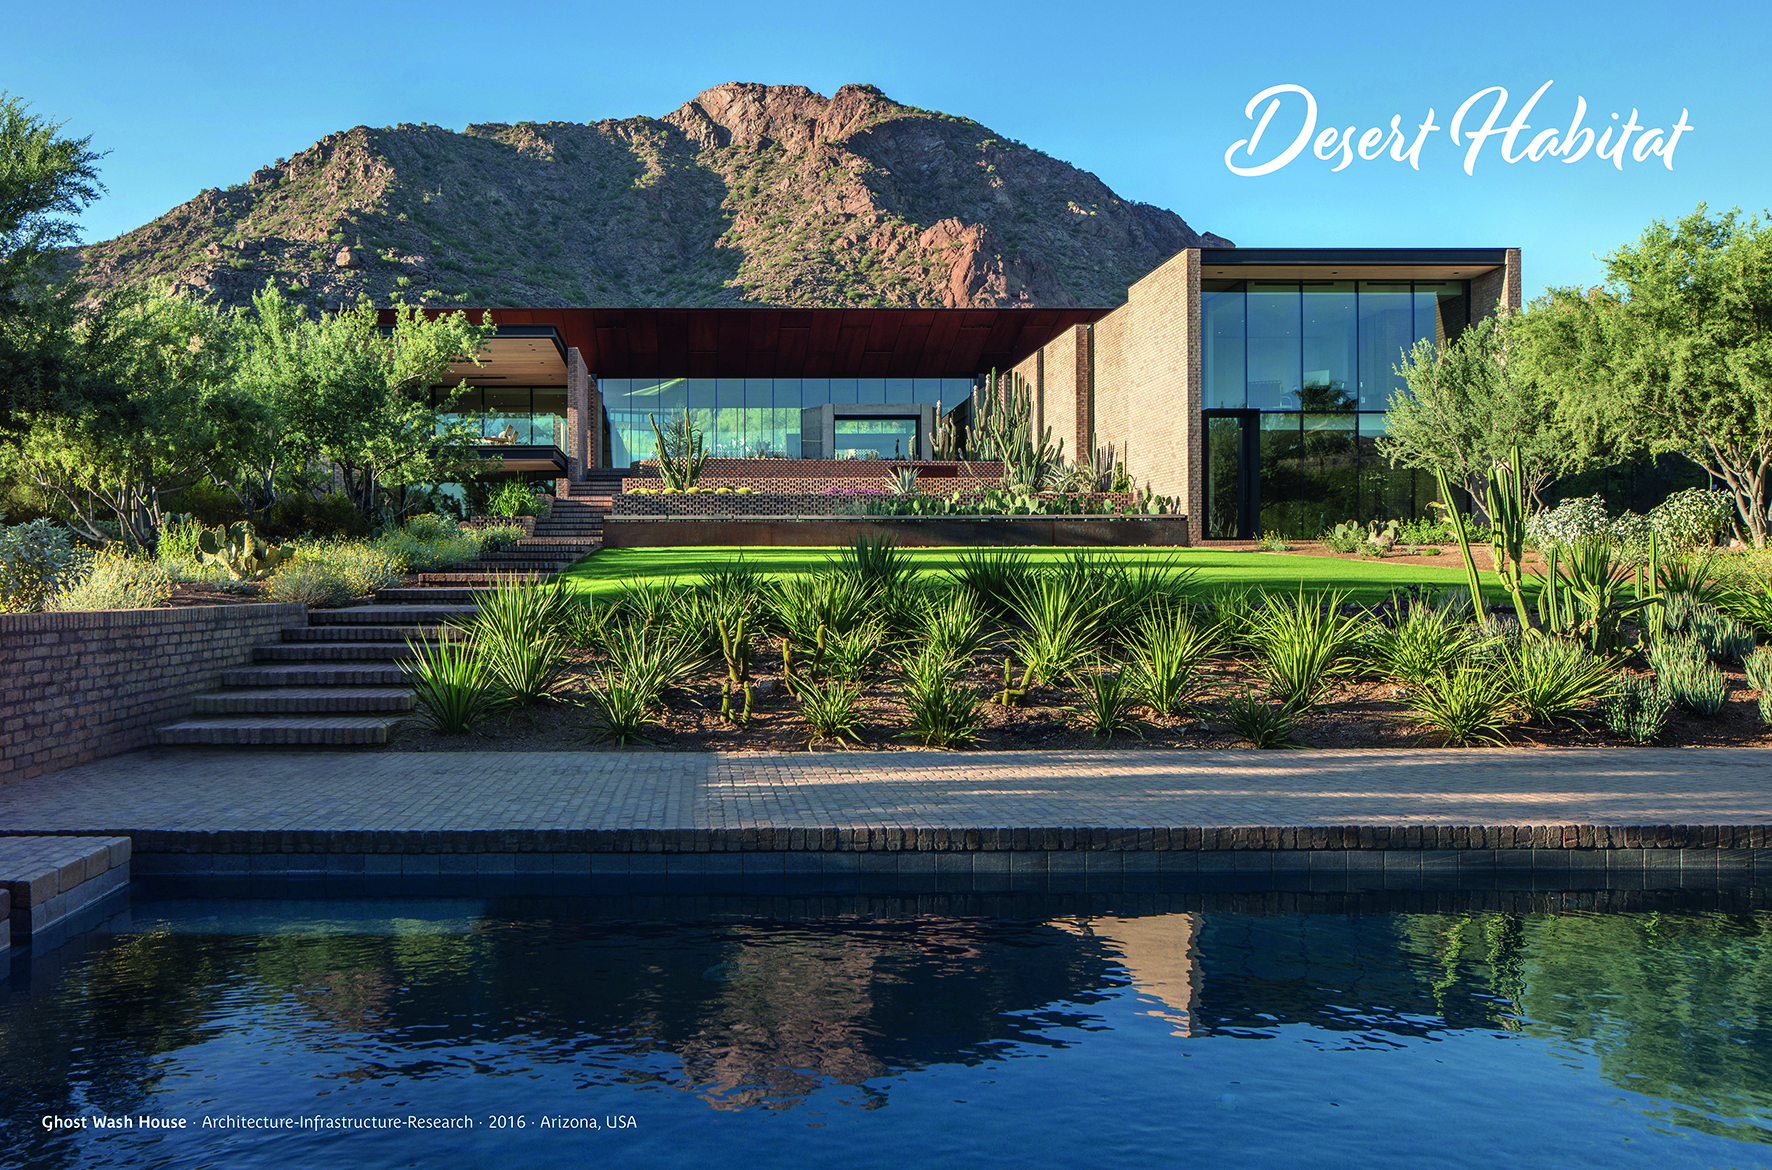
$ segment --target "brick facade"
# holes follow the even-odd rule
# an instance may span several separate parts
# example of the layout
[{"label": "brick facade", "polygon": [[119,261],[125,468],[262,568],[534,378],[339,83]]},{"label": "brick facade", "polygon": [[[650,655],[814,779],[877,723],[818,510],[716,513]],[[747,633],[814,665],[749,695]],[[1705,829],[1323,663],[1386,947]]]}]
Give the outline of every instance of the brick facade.
[{"label": "brick facade", "polygon": [[251,662],[253,647],[278,640],[282,629],[307,625],[306,607],[299,604],[249,604],[165,609],[16,614],[0,616],[0,785],[149,745],[156,727],[191,715],[195,695],[216,688],[223,670]]},{"label": "brick facade", "polygon": [[1521,253],[1519,249],[1507,249],[1505,262],[1502,267],[1474,278],[1470,282],[1471,318],[1472,324],[1495,314],[1500,304],[1517,311],[1522,305]]},{"label": "brick facade", "polygon": [[1107,463],[1122,462],[1137,481],[1161,495],[1179,496],[1195,542],[1203,538],[1203,484],[1201,478],[1201,361],[1198,342],[1200,323],[1200,251],[1188,248],[1131,286],[1127,303],[1093,325],[1094,443]]}]

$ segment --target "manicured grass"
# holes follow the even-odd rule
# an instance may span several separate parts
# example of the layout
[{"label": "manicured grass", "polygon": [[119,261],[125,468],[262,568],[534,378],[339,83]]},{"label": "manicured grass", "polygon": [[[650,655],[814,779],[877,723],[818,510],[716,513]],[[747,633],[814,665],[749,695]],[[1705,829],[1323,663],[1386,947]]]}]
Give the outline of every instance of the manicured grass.
[{"label": "manicured grass", "polygon": [[[1339,590],[1360,602],[1376,602],[1397,588],[1411,584],[1463,588],[1466,579],[1462,567],[1442,568],[1374,560],[1258,553],[1199,548],[1111,548],[1097,551],[1135,565],[1145,561],[1193,570],[1195,584],[1201,591],[1233,586],[1270,590]],[[845,550],[838,547],[785,548],[718,546],[687,546],[601,551],[575,564],[561,576],[572,589],[589,596],[608,596],[633,583],[674,579],[683,584],[699,583],[704,574],[741,560],[763,576],[782,576],[819,570]],[[957,548],[904,550],[925,573],[939,574],[967,551]],[[1078,551],[1070,548],[1020,548],[1036,565],[1057,562]],[[1502,595],[1491,574],[1485,574],[1484,591]]]}]

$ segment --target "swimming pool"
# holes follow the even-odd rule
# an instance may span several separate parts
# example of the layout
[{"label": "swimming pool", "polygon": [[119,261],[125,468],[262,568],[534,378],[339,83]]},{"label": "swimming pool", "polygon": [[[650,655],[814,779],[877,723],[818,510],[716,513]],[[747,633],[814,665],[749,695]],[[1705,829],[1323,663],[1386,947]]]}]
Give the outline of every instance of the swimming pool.
[{"label": "swimming pool", "polygon": [[[1569,896],[1436,895],[1431,913],[1406,900],[1245,895],[833,898],[610,897],[540,898],[209,898],[197,887],[140,888],[123,915],[53,951],[16,955],[0,1012],[0,1166],[809,1166],[1605,1166],[1760,1166],[1772,1163],[1772,917],[1756,901],[1662,895],[1623,912],[1571,909]],[[94,1129],[97,1119],[129,1118],[130,1128]]]}]

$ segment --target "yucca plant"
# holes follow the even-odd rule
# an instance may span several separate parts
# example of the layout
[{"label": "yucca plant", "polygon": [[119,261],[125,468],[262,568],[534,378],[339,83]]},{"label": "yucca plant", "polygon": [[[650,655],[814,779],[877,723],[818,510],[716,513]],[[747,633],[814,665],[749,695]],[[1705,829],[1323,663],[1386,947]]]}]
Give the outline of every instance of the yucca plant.
[{"label": "yucca plant", "polygon": [[1104,579],[1101,590],[1105,626],[1109,633],[1117,637],[1129,636],[1146,615],[1158,610],[1184,607],[1196,574],[1190,569],[1176,567],[1170,563],[1145,559],[1135,567],[1119,563]]},{"label": "yucca plant", "polygon": [[1234,731],[1255,748],[1268,749],[1300,746],[1294,738],[1298,726],[1300,711],[1291,703],[1256,697],[1252,688],[1246,686],[1241,696],[1233,695],[1223,701],[1223,711],[1226,721]]},{"label": "yucca plant", "polygon": [[663,627],[668,625],[672,615],[680,603],[684,591],[673,579],[663,581],[641,581],[623,588],[619,596],[616,607],[631,621],[645,628]]},{"label": "yucca plant", "polygon": [[1657,669],[1657,677],[1666,688],[1674,702],[1704,717],[1712,717],[1721,712],[1727,702],[1729,690],[1727,679],[1719,669],[1706,658],[1683,657],[1669,662],[1666,670]]},{"label": "yucca plant", "polygon": [[442,734],[463,734],[471,731],[474,723],[489,713],[495,701],[495,680],[470,642],[446,628],[438,639],[406,642],[412,654],[406,669],[425,722]]},{"label": "yucca plant", "polygon": [[1605,700],[1617,685],[1617,669],[1608,661],[1592,655],[1580,644],[1536,633],[1521,639],[1517,647],[1501,655],[1497,661],[1501,679],[1511,700],[1530,720],[1548,723],[1561,719],[1572,719]]},{"label": "yucca plant", "polygon": [[1257,670],[1267,679],[1276,697],[1302,707],[1314,702],[1332,680],[1352,672],[1358,662],[1358,649],[1367,632],[1365,618],[1341,612],[1342,595],[1334,594],[1321,598],[1306,595],[1301,588],[1295,598],[1271,602],[1263,608],[1259,632]]},{"label": "yucca plant", "polygon": [[1214,592],[1208,600],[1215,636],[1221,644],[1232,650],[1247,651],[1256,648],[1263,625],[1263,599],[1248,589],[1228,589]]},{"label": "yucca plant", "polygon": [[1139,621],[1132,638],[1134,680],[1147,705],[1158,714],[1177,715],[1187,712],[1203,688],[1197,667],[1215,650],[1214,630],[1198,623],[1181,603],[1166,599],[1156,603]]},{"label": "yucca plant", "polygon": [[911,580],[917,574],[909,560],[890,537],[872,538],[858,535],[851,543],[836,567],[838,571],[853,576],[867,590],[879,593],[889,593]]},{"label": "yucca plant", "polygon": [[560,610],[557,631],[568,644],[577,649],[593,649],[601,645],[615,610],[614,605],[600,605],[592,598],[574,597]]},{"label": "yucca plant", "polygon": [[606,672],[600,672],[590,688],[587,701],[598,721],[583,738],[593,741],[611,740],[623,746],[631,742],[650,742],[643,732],[646,727],[659,725],[659,721],[653,712],[654,703],[643,687]]},{"label": "yucca plant", "polygon": [[984,615],[975,597],[969,590],[955,588],[936,598],[925,598],[919,611],[915,633],[922,645],[957,669],[972,659],[990,641],[985,632]]},{"label": "yucca plant", "polygon": [[1072,677],[1084,697],[1083,711],[1090,727],[1098,739],[1108,741],[1116,734],[1130,732],[1143,739],[1142,725],[1134,713],[1144,699],[1134,682],[1122,672],[1107,664],[1099,663]]},{"label": "yucca plant", "polygon": [[1394,629],[1380,629],[1373,635],[1368,655],[1373,667],[1384,676],[1408,686],[1420,687],[1430,678],[1446,674],[1469,655],[1474,633],[1455,608],[1415,604],[1409,606]]},{"label": "yucca plant", "polygon": [[766,579],[761,577],[744,562],[742,557],[704,575],[698,591],[718,605],[740,605],[753,610],[761,607],[768,591]]},{"label": "yucca plant", "polygon": [[799,688],[800,712],[810,731],[809,742],[825,740],[860,742],[859,733],[865,721],[859,706],[860,688],[835,682],[822,685],[806,683]]},{"label": "yucca plant", "polygon": [[1479,742],[1505,747],[1504,731],[1511,719],[1511,701],[1507,686],[1497,673],[1481,663],[1465,663],[1447,674],[1430,677],[1410,694],[1409,709],[1418,722],[1445,735],[1448,741],[1461,745]]},{"label": "yucca plant", "polygon": [[498,685],[503,701],[523,707],[553,696],[566,669],[565,645],[556,631],[570,599],[559,582],[541,584],[504,580],[477,595],[477,611],[468,628],[477,654]]},{"label": "yucca plant", "polygon": [[1099,640],[1103,613],[1098,594],[1085,576],[1041,576],[1015,590],[1015,612],[1026,628],[1015,637],[1015,647],[1025,666],[1021,686],[1023,690],[1035,679],[1048,686],[1072,671],[1083,658],[1092,652]]},{"label": "yucca plant", "polygon": [[1630,676],[1623,678],[1602,707],[1603,719],[1612,731],[1636,743],[1647,743],[1656,738],[1664,728],[1672,706],[1672,697],[1659,678]]},{"label": "yucca plant", "polygon": [[1663,594],[1681,594],[1690,598],[1694,603],[1714,606],[1720,602],[1726,591],[1720,575],[1717,554],[1708,551],[1681,554],[1677,553],[1658,559],[1655,576],[1657,589]]},{"label": "yucca plant", "polygon": [[986,614],[999,619],[1009,616],[1014,610],[1016,596],[1028,586],[1035,574],[1027,555],[1002,549],[975,548],[962,555],[947,571],[959,586],[969,591]]},{"label": "yucca plant", "polygon": [[909,717],[911,733],[927,746],[947,748],[976,742],[984,722],[977,695],[960,683],[949,665],[936,655],[925,652],[906,662],[901,669],[900,702]]},{"label": "yucca plant", "polygon": [[828,571],[783,579],[767,599],[770,614],[777,625],[801,650],[821,662],[828,638],[843,635],[873,619],[874,613],[869,590],[852,574]]},{"label": "yucca plant", "polygon": [[851,682],[861,682],[872,672],[883,651],[887,635],[883,624],[876,620],[859,626],[827,642],[827,661],[830,677]]},{"label": "yucca plant", "polygon": [[683,682],[701,666],[707,657],[696,648],[670,638],[664,630],[629,621],[614,623],[607,632],[604,644],[612,670],[623,685],[633,688],[649,708],[657,706],[662,700],[664,691]]}]

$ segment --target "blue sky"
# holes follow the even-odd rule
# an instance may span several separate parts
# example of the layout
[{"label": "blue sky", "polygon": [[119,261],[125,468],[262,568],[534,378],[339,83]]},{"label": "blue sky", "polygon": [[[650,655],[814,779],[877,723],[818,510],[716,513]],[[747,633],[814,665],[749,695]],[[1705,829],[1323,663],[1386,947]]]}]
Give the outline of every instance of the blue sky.
[{"label": "blue sky", "polygon": [[[254,168],[354,124],[507,122],[663,115],[701,90],[729,79],[803,84],[828,95],[844,82],[870,82],[904,103],[962,115],[1097,174],[1123,197],[1155,203],[1244,246],[1522,246],[1527,288],[1599,280],[1598,254],[1635,237],[1651,218],[1682,215],[1700,202],[1758,210],[1772,202],[1772,81],[1762,56],[1772,37],[1772,7],[1763,3],[1446,5],[1425,3],[1063,4],[1018,3],[494,5],[443,1],[422,4],[114,3],[15,6],[0,53],[0,85],[110,152],[102,167],[109,193],[84,219],[88,239],[102,239],[141,224],[205,188],[243,181]],[[1585,97],[1588,126],[1604,130],[1636,109],[1638,124],[1667,131],[1688,111],[1671,170],[1657,154],[1635,158],[1503,163],[1499,136],[1486,140],[1469,176],[1447,130],[1460,103],[1489,86],[1508,90],[1501,129],[1544,82],[1552,82],[1512,149],[1517,156],[1542,129],[1565,127]],[[1281,83],[1308,89],[1319,107],[1318,128],[1389,129],[1393,114],[1411,140],[1430,106],[1437,127],[1424,141],[1417,170],[1374,147],[1338,172],[1309,145],[1292,162],[1262,177],[1239,177],[1226,168],[1225,151],[1255,128],[1244,107],[1257,92]],[[1305,99],[1291,92],[1283,96],[1248,167],[1275,156],[1300,130]],[[1475,107],[1478,126],[1496,97]]]}]

